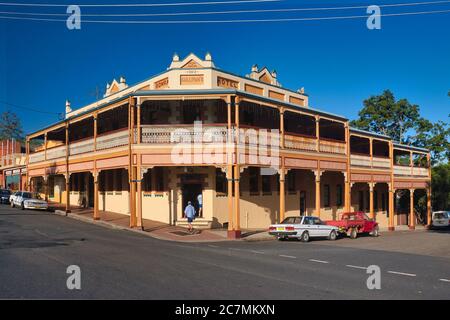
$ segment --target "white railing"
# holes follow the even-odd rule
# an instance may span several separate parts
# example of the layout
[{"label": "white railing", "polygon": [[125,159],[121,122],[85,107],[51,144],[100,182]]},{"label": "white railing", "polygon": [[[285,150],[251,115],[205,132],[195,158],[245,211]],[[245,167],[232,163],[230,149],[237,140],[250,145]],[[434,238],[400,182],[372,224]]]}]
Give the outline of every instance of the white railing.
[{"label": "white railing", "polygon": [[41,152],[34,153],[29,155],[29,163],[33,163],[40,162],[45,160],[45,152],[43,151],[39,151]]},{"label": "white railing", "polygon": [[367,167],[371,167],[371,160],[370,156],[356,155],[352,154],[350,158],[351,166]]},{"label": "white railing", "polygon": [[413,167],[413,175],[415,176],[428,177],[428,172],[429,174],[428,168],[424,167]]},{"label": "white railing", "polygon": [[128,145],[129,141],[129,134],[128,130],[121,130],[123,131],[116,132],[112,134],[97,137],[96,144],[96,150],[99,150],[110,149],[126,145]]},{"label": "white railing", "polygon": [[390,168],[391,160],[388,158],[383,158],[373,157],[373,161],[372,161],[374,169],[375,168]]},{"label": "white railing", "polygon": [[323,140],[320,140],[319,145],[319,151],[321,152],[337,154],[346,154],[346,144],[344,143],[335,142]]},{"label": "white railing", "polygon": [[69,154],[71,155],[75,155],[84,153],[91,152],[94,150],[94,140],[95,139],[92,138],[85,140],[79,142],[73,143],[69,145]]},{"label": "white railing", "polygon": [[411,167],[407,166],[394,165],[394,174],[397,175],[411,175]]},{"label": "white railing", "polygon": [[7,154],[0,157],[0,167],[9,166],[15,166],[24,165],[25,163],[26,158],[26,154],[22,153],[15,153],[13,154]]},{"label": "white railing", "polygon": [[224,126],[209,126],[202,126],[201,130],[196,129],[192,126],[142,126],[141,132],[142,138],[142,143],[166,144],[175,143],[192,143],[197,141],[200,143],[226,142],[227,132],[227,128]]},{"label": "white railing", "polygon": [[300,136],[286,135],[285,134],[284,142],[285,148],[290,149],[297,150],[312,151],[316,151],[317,149],[317,140],[313,138],[308,138]]},{"label": "white railing", "polygon": [[46,159],[49,160],[53,159],[62,158],[66,156],[66,146],[64,145],[61,146],[49,149],[46,152]]}]

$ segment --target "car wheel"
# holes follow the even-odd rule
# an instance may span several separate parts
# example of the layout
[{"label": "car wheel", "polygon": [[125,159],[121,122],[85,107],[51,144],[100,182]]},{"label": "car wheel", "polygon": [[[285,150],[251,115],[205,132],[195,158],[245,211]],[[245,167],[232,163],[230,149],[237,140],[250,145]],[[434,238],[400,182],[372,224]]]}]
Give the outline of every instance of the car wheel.
[{"label": "car wheel", "polygon": [[329,240],[333,241],[337,239],[337,234],[335,230],[332,230],[329,235],[328,240]]},{"label": "car wheel", "polygon": [[310,238],[309,234],[306,230],[305,233],[304,231],[301,237],[301,241],[304,242],[309,242]]},{"label": "car wheel", "polygon": [[357,228],[352,228],[350,232],[350,238],[352,239],[356,239],[358,234],[358,232]]},{"label": "car wheel", "polygon": [[284,237],[278,237],[277,239],[280,241],[284,241],[287,239]]},{"label": "car wheel", "polygon": [[379,228],[377,225],[372,232],[371,236],[372,235],[374,237],[378,237],[379,235]]},{"label": "car wheel", "polygon": [[25,209],[24,204],[24,202],[22,202],[21,205],[21,210],[24,210]]},{"label": "car wheel", "polygon": [[11,208],[14,208],[14,202],[11,202]]}]

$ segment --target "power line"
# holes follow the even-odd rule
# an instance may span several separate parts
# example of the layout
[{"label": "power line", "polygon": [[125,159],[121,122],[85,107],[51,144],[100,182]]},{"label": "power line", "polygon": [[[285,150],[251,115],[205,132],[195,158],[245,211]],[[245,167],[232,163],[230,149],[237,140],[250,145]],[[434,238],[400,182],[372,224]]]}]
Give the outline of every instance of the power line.
[{"label": "power line", "polygon": [[[279,2],[284,0],[231,0],[229,1],[221,1],[199,2],[159,3],[155,3],[137,4],[138,3],[130,4],[80,4],[77,6],[84,7],[157,7],[180,6],[185,6],[208,5],[212,5],[235,4],[256,3],[273,2]],[[5,6],[16,6],[39,7],[67,7],[71,4],[60,4],[38,3],[1,3],[0,1],[0,5]]]},{"label": "power line", "polygon": [[[147,17],[170,16],[200,15],[236,14],[249,13],[263,13],[286,12],[315,11],[340,10],[359,9],[366,9],[368,6],[351,6],[329,7],[296,8],[272,9],[237,10],[221,11],[186,12],[164,13],[139,13],[117,14],[89,14],[83,13],[82,16],[87,17]],[[421,2],[405,3],[387,4],[377,5],[380,7],[394,7],[430,5],[441,4],[446,4],[450,3],[450,0],[446,0],[444,1],[435,1]],[[43,16],[67,16],[67,13],[48,13],[22,12],[0,11],[0,14],[22,15]]]},{"label": "power line", "polygon": [[[366,15],[354,15],[350,16],[340,16],[320,17],[298,18],[284,18],[262,19],[245,19],[223,20],[172,20],[166,21],[144,20],[82,20],[83,23],[115,24],[207,24],[230,23],[246,23],[269,22],[284,22],[307,21],[334,20],[355,19],[369,17]],[[448,10],[420,11],[416,12],[390,13],[378,15],[381,17],[406,16],[413,15],[421,15],[432,14],[449,13],[450,9]],[[20,17],[0,16],[0,19],[21,20],[37,21],[56,22],[66,22],[66,19],[37,18],[29,17]]]},{"label": "power line", "polygon": [[58,115],[58,116],[62,113],[43,111],[38,109],[27,107],[22,106],[14,104],[4,101],[0,100],[0,103],[17,109],[27,110],[27,111],[39,113],[45,114]]}]

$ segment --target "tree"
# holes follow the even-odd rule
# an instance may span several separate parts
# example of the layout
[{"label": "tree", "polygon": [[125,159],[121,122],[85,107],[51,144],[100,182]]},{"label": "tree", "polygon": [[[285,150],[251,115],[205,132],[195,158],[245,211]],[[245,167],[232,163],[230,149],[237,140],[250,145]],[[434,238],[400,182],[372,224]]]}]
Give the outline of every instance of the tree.
[{"label": "tree", "polygon": [[0,140],[13,139],[19,140],[19,141],[23,140],[23,132],[21,122],[19,118],[18,118],[16,114],[10,111],[6,111],[0,114]]},{"label": "tree", "polygon": [[441,120],[434,123],[420,116],[420,106],[412,104],[406,99],[396,100],[393,93],[389,90],[385,90],[381,95],[376,96],[372,96],[363,101],[363,108],[360,110],[358,119],[351,121],[351,125],[357,128],[370,131],[384,134],[401,143],[429,149],[431,154],[431,160],[433,165],[450,158],[450,145],[449,141],[450,131],[449,124]]},{"label": "tree", "polygon": [[437,211],[444,210],[450,210],[450,163],[435,166],[432,170],[432,198],[433,210]]},{"label": "tree", "polygon": [[363,101],[364,106],[359,113],[359,119],[353,120],[350,124],[355,127],[365,130],[384,134],[391,137],[396,141],[403,143],[408,141],[408,131],[413,128],[420,117],[419,106],[411,104],[406,99],[396,100],[393,94],[390,90],[386,90],[380,95],[376,96],[372,96]]}]

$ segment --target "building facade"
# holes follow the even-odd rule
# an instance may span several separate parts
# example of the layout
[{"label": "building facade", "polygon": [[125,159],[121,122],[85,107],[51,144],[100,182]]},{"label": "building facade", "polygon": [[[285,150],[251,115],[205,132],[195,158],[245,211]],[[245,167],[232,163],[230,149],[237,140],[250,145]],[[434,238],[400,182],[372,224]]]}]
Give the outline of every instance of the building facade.
[{"label": "building facade", "polygon": [[[266,228],[270,224],[294,215],[316,215],[323,219],[335,219],[343,211],[363,210],[384,227],[394,230],[397,225],[409,225],[411,229],[419,222],[414,211],[414,199],[421,194],[427,194],[427,217],[430,222],[430,155],[428,150],[397,144],[388,137],[351,128],[345,117],[311,108],[308,95],[302,89],[294,91],[283,88],[278,81],[276,72],[253,66],[249,75],[239,76],[216,68],[209,53],[202,59],[191,53],[182,60],[175,54],[168,69],[163,73],[129,87],[123,77],[108,84],[103,99],[74,111],[66,102],[66,119],[27,136],[27,179],[29,187],[54,202],[65,203],[67,211],[73,206],[93,207],[93,218],[98,220],[104,210],[130,215],[130,227],[140,227],[144,218],[177,225],[186,225],[183,210],[189,200],[199,209],[198,195],[202,195],[202,209],[194,224],[204,228],[227,227],[230,237],[239,237],[241,229]],[[395,212],[398,194],[410,194],[409,212]]]}]

